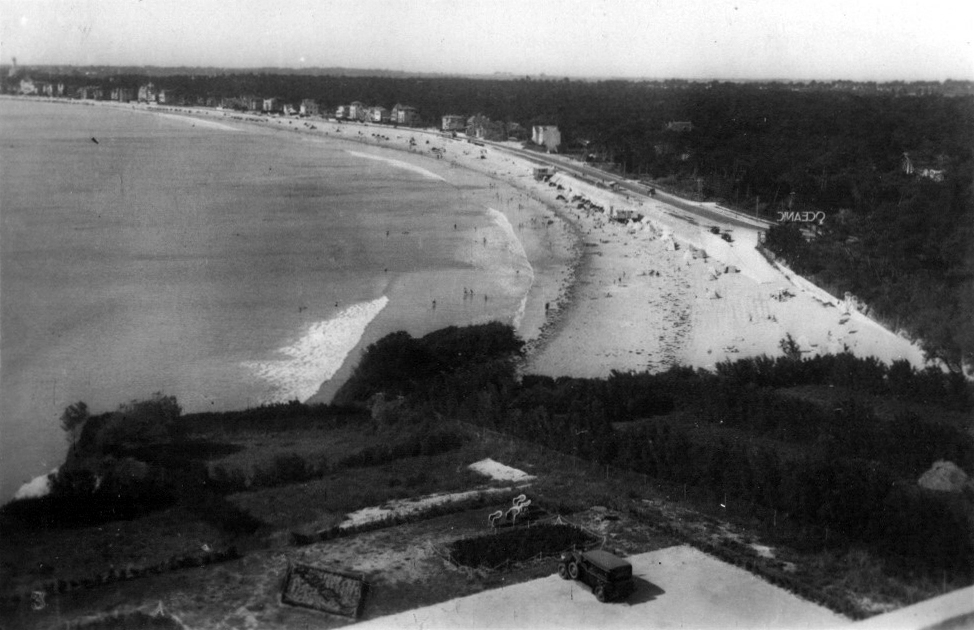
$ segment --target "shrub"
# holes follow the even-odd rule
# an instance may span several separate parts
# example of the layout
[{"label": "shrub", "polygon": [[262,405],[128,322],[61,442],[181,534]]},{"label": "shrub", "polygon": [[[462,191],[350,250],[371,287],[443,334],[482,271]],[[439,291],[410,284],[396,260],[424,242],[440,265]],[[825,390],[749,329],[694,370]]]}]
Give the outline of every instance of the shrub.
[{"label": "shrub", "polygon": [[530,527],[518,528],[494,534],[458,540],[450,545],[450,557],[455,562],[466,566],[494,568],[506,563],[512,563],[527,560],[539,555],[552,555],[576,547],[585,547],[595,542],[595,538],[578,528],[570,525],[538,524]]},{"label": "shrub", "polygon": [[[334,401],[340,404],[363,403],[376,393],[383,393],[390,398],[401,395],[408,395],[419,390],[424,382],[440,374],[462,373],[465,369],[483,366],[495,360],[518,355],[524,346],[510,325],[493,322],[487,324],[463,327],[452,326],[429,334],[418,340],[403,331],[393,333],[370,345],[350,378],[335,394]],[[461,389],[469,392],[472,381]]]},{"label": "shrub", "polygon": [[221,496],[207,491],[199,491],[183,497],[183,505],[196,517],[232,535],[251,534],[264,524],[248,512],[238,507]]}]

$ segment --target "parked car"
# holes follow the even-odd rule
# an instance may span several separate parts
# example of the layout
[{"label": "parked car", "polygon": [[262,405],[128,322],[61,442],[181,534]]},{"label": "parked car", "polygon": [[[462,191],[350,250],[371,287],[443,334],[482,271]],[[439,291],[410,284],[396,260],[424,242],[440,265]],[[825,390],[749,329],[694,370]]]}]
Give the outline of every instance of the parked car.
[{"label": "parked car", "polygon": [[604,602],[623,599],[632,593],[634,589],[631,563],[609,552],[602,550],[583,551],[573,551],[563,554],[557,571],[562,578],[581,581],[591,587],[593,593],[600,602]]}]

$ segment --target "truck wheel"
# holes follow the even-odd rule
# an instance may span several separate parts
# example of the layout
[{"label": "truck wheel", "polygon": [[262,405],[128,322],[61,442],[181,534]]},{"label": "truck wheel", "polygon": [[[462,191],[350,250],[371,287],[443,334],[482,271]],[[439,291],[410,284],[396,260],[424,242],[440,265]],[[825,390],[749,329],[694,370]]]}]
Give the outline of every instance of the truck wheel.
[{"label": "truck wheel", "polygon": [[575,561],[569,563],[567,568],[569,576],[574,580],[577,580],[579,576],[579,568],[577,562],[573,562]]},{"label": "truck wheel", "polygon": [[599,602],[605,603],[607,599],[604,587],[601,585],[597,585],[594,590],[594,594],[596,598]]},{"label": "truck wheel", "polygon": [[560,563],[558,567],[558,573],[561,578],[566,580],[570,579],[570,574],[569,576],[568,568],[565,563]]}]

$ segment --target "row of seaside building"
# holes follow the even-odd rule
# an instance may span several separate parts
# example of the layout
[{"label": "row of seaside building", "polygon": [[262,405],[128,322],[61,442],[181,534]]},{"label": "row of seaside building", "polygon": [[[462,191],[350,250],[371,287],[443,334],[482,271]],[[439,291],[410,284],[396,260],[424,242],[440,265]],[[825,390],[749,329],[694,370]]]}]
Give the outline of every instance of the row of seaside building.
[{"label": "row of seaside building", "polygon": [[[303,116],[324,116],[346,121],[356,121],[407,126],[418,126],[423,122],[417,108],[398,103],[392,109],[376,105],[368,106],[359,101],[337,106],[333,112],[323,111],[318,102],[312,99],[304,99],[295,105],[277,97],[242,96],[238,97],[207,97],[187,98],[177,90],[158,88],[151,82],[135,88],[121,87],[84,86],[68,91],[64,84],[36,81],[27,78],[20,81],[19,94],[106,101],[153,103],[178,106],[182,105],[211,107],[280,115]],[[495,141],[513,139],[524,140],[528,138],[528,130],[518,123],[494,121],[481,114],[472,116],[454,115],[441,116],[440,127],[443,131],[463,133],[476,138]],[[536,144],[545,146],[549,151],[556,151],[561,142],[561,135],[556,125],[532,126],[530,137]]]}]

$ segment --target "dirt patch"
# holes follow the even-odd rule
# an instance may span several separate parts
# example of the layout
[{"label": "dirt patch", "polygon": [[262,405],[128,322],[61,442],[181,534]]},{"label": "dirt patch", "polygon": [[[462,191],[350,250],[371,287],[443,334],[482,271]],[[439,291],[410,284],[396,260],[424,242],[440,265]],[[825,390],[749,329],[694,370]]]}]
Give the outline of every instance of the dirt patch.
[{"label": "dirt patch", "polygon": [[[280,604],[281,587],[289,564],[305,564],[363,577],[370,587],[360,619],[372,619],[554,574],[557,562],[551,557],[523,561],[494,572],[455,566],[442,551],[458,540],[491,535],[486,516],[511,504],[507,501],[478,508],[297,548],[278,545],[268,549],[248,549],[246,557],[218,565],[191,569],[120,583],[90,591],[50,595],[46,610],[32,611],[28,606],[1,620],[11,627],[40,628],[56,625],[58,619],[73,619],[110,613],[122,603],[149,610],[161,603],[189,627],[224,628],[280,628],[309,627],[334,628],[350,624],[351,618]],[[607,513],[594,510],[569,517],[578,526],[596,525],[595,531],[611,544],[632,554],[671,545],[673,539],[653,533],[653,529],[622,514],[621,520],[606,519]],[[600,522],[607,532],[598,532]]]},{"label": "dirt patch", "polygon": [[529,481],[535,479],[535,477],[515,468],[500,463],[490,458],[486,458],[469,466],[470,469],[496,480],[500,481],[519,482]]},{"label": "dirt patch", "polygon": [[465,492],[437,494],[420,497],[389,501],[382,505],[366,507],[348,514],[343,522],[339,524],[339,528],[349,528],[399,517],[403,517],[420,514],[433,508],[468,501],[476,498],[481,495],[486,496],[493,494],[505,494],[513,492],[513,489],[503,488],[483,488]]}]

